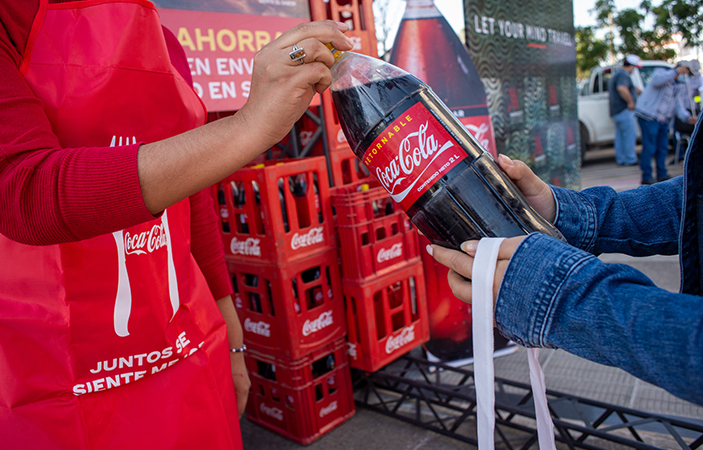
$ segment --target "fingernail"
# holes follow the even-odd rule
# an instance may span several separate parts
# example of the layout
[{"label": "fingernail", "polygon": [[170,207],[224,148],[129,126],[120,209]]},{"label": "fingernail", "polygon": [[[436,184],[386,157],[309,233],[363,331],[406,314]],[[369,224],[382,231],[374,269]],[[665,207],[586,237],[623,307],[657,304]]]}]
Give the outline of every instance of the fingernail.
[{"label": "fingernail", "polygon": [[475,254],[478,245],[478,241],[476,240],[472,240],[468,241],[465,241],[465,242],[461,244],[461,250],[468,254]]},{"label": "fingernail", "polygon": [[513,163],[512,159],[507,156],[503,154],[500,154],[499,157],[503,163],[507,164],[508,165],[513,165]]},{"label": "fingernail", "polygon": [[345,36],[346,39],[349,45],[350,44],[353,48],[355,44],[354,42],[351,38]]},{"label": "fingernail", "polygon": [[347,29],[348,27],[346,23],[336,21],[335,23],[342,28]]},{"label": "fingernail", "polygon": [[433,250],[431,245],[426,245],[426,249],[427,253],[431,256],[433,255]]}]

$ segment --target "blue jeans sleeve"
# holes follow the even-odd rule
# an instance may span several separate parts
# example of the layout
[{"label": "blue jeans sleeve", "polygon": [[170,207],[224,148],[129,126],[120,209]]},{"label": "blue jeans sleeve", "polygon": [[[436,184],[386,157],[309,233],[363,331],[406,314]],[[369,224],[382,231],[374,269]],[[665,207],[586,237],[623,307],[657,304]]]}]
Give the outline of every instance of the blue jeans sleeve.
[{"label": "blue jeans sleeve", "polygon": [[495,311],[496,327],[507,337],[524,346],[558,348],[598,363],[619,367],[644,380],[659,386],[682,398],[703,405],[703,309],[699,296],[671,293],[657,287],[642,273],[626,265],[604,263],[589,253],[542,234],[534,233],[525,238],[514,254],[505,273],[499,292]]},{"label": "blue jeans sleeve", "polygon": [[656,254],[672,255],[678,253],[678,241],[683,204],[683,177],[678,177],[668,181],[618,193],[610,187],[594,187],[579,192],[552,186],[557,206],[557,217],[554,224],[564,235],[569,243],[578,248],[594,254],[607,253],[622,253],[634,256],[644,256]]}]

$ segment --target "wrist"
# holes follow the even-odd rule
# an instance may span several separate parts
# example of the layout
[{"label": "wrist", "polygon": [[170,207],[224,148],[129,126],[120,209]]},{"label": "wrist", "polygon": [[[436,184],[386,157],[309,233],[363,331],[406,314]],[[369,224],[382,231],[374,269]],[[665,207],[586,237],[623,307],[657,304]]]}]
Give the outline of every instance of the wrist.
[{"label": "wrist", "polygon": [[230,348],[230,352],[234,354],[240,353],[244,353],[247,349],[246,345],[244,344],[243,344],[239,347],[234,347]]}]

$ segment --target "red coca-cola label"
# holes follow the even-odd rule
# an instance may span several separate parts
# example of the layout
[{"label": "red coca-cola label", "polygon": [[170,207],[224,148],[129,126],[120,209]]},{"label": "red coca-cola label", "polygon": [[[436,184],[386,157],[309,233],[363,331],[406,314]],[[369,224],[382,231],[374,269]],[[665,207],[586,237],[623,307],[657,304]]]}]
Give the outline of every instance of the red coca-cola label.
[{"label": "red coca-cola label", "polygon": [[364,154],[363,163],[377,178],[395,201],[406,210],[442,176],[467,157],[466,153],[422,103],[417,103],[389,125],[374,141]]}]

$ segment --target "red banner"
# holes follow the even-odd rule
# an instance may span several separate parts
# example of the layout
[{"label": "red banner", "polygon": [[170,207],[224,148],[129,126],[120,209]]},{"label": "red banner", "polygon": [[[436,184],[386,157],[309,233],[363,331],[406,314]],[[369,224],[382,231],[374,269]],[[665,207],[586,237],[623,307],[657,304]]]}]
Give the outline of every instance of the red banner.
[{"label": "red banner", "polygon": [[292,17],[272,16],[158,8],[162,24],[174,33],[185,50],[193,79],[195,90],[207,106],[209,112],[239,110],[246,101],[249,94],[254,55],[262,47],[273,40],[288,29],[300,23],[309,21],[309,17]]}]

